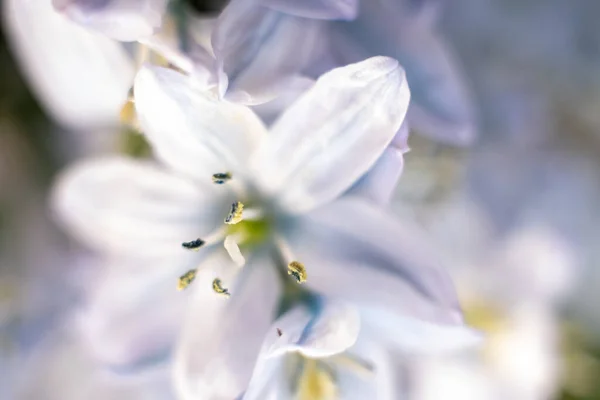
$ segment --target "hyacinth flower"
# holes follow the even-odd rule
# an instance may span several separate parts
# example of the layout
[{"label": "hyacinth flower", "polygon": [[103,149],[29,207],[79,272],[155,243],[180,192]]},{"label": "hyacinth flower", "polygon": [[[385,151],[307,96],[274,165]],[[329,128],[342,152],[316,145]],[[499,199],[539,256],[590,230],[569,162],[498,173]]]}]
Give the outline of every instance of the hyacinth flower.
[{"label": "hyacinth flower", "polygon": [[[439,141],[457,145],[470,144],[475,138],[475,125],[471,101],[453,56],[436,30],[440,4],[433,0],[417,2],[406,0],[316,0],[306,1],[284,0],[231,0],[215,21],[198,20],[182,1],[175,1],[171,12],[165,13],[165,0],[95,2],[79,0],[55,0],[55,7],[83,25],[94,29],[94,21],[102,21],[101,31],[111,37],[128,41],[139,41],[166,57],[170,61],[230,101],[250,105],[257,105],[272,101],[288,91],[290,87],[304,86],[328,70],[374,56],[384,55],[398,59],[405,69],[414,95],[407,120],[415,130]],[[144,20],[155,29],[146,29],[141,36],[136,17]],[[147,15],[159,14],[163,15],[162,26]],[[123,35],[121,28],[130,31]],[[134,21],[126,24],[119,21]]]},{"label": "hyacinth flower", "polygon": [[408,120],[412,128],[435,139],[452,144],[464,145],[473,141],[475,134],[473,111],[470,99],[454,60],[435,27],[440,4],[436,1],[380,0],[350,0],[301,2],[290,0],[232,0],[217,19],[212,35],[212,49],[215,55],[220,93],[227,98],[247,104],[256,104],[272,99],[279,91],[301,76],[315,77],[330,69],[377,55],[389,56],[398,60],[405,69],[412,92],[412,99]]},{"label": "hyacinth flower", "polygon": [[[236,396],[246,388],[259,348],[274,318],[286,308],[281,305],[307,302],[315,292],[369,307],[382,325],[393,323],[395,314],[420,327],[421,320],[440,331],[464,331],[468,337],[451,283],[412,231],[393,219],[385,209],[376,208],[356,194],[345,194],[372,166],[391,143],[404,119],[410,95],[402,69],[394,59],[378,57],[327,72],[283,114],[268,131],[249,108],[222,101],[192,87],[189,77],[174,70],[145,66],[137,75],[134,86],[135,102],[141,126],[163,168],[153,162],[116,158],[92,159],[69,169],[57,184],[53,204],[63,222],[79,239],[101,252],[130,270],[113,269],[97,294],[95,310],[85,315],[83,324],[93,336],[89,343],[104,361],[121,366],[153,361],[170,348],[179,329],[183,331],[176,356],[177,370],[208,398],[222,392]],[[384,330],[397,337],[388,325]]]}]

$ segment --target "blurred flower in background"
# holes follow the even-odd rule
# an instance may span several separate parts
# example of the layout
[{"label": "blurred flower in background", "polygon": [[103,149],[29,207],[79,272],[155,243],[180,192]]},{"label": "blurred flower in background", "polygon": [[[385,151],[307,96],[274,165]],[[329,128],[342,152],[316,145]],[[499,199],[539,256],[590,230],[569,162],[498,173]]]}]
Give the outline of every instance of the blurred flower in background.
[{"label": "blurred flower in background", "polygon": [[[125,368],[105,364],[94,346],[102,345],[104,354],[141,356],[148,347],[169,341],[178,330],[170,321],[183,321],[185,297],[172,288],[172,259],[132,260],[98,254],[63,235],[50,219],[46,200],[50,185],[59,170],[74,159],[99,153],[121,153],[144,158],[153,157],[148,144],[138,132],[130,92],[135,72],[147,61],[192,75],[198,88],[236,102],[251,103],[268,125],[322,73],[331,68],[382,54],[397,59],[406,71],[413,98],[409,111],[409,122],[377,167],[403,173],[387,212],[425,235],[455,282],[467,322],[487,335],[483,349],[442,356],[398,353],[384,355],[363,340],[365,323],[354,346],[336,337],[339,352],[330,359],[305,362],[299,392],[308,397],[336,398],[331,383],[358,396],[361,388],[350,385],[347,372],[359,372],[353,384],[373,383],[380,398],[434,399],[452,397],[479,399],[600,399],[600,280],[599,259],[600,143],[600,30],[596,22],[600,7],[597,1],[545,1],[455,0],[451,2],[386,0],[333,2],[342,8],[321,8],[328,2],[310,1],[318,9],[278,0],[250,1],[129,1],[4,0],[0,106],[0,397],[11,399],[175,399],[168,354],[157,353]],[[293,338],[306,325],[301,318],[289,325],[278,319],[263,339],[263,348],[278,355],[269,359],[289,369],[309,347]],[[383,190],[374,200],[384,205],[391,189],[380,173],[354,192]],[[131,342],[126,352],[104,332],[134,331],[141,339]],[[393,376],[383,374],[389,386],[368,368],[391,356]],[[262,357],[246,364],[256,369],[249,390],[257,390],[255,376],[264,379]],[[164,286],[172,292],[167,302],[145,294]],[[136,304],[146,304],[134,319],[125,310]],[[89,323],[101,317],[110,316],[106,325]],[[409,127],[412,131],[409,153],[405,142]],[[153,282],[138,291],[140,280]]]}]

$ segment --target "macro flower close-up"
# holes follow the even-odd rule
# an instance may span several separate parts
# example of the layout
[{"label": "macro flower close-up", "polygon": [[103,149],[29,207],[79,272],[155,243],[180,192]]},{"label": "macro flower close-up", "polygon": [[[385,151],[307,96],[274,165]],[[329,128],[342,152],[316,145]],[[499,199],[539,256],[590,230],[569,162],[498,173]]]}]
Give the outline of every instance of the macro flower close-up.
[{"label": "macro flower close-up", "polygon": [[597,1],[407,0],[3,0],[0,37],[0,398],[10,400],[401,400],[600,400],[599,236],[600,164],[600,49]]}]

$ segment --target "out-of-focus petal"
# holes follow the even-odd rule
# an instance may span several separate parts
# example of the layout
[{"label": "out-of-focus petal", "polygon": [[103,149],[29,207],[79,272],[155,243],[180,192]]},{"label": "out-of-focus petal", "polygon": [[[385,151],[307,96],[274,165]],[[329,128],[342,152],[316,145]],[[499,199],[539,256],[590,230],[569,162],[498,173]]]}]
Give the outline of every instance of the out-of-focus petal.
[{"label": "out-of-focus petal", "polygon": [[206,235],[222,224],[223,215],[227,215],[229,201],[227,189],[212,184],[208,180],[204,186],[194,185],[189,181],[170,174],[149,163],[139,162],[117,157],[112,157],[86,161],[76,165],[59,178],[53,196],[53,207],[59,218],[78,238],[91,247],[113,254],[144,256],[182,253],[181,243]]},{"label": "out-of-focus petal", "polygon": [[[329,29],[330,51],[336,65],[343,65],[375,55],[382,55],[396,58],[405,69],[407,78],[411,88],[412,99],[408,114],[408,118],[412,127],[421,133],[437,140],[457,145],[470,144],[475,139],[476,131],[472,101],[462,77],[457,68],[457,62],[438,34],[428,21],[431,13],[431,7],[412,9],[403,2],[378,0],[361,2],[358,18],[351,23],[337,22]],[[426,13],[425,18],[420,17],[421,13]]]},{"label": "out-of-focus petal", "polygon": [[[258,256],[247,264],[236,278],[232,277],[237,269],[223,250],[217,259],[207,260],[205,264],[210,270],[201,271],[190,289],[194,292],[175,360],[174,375],[177,392],[185,400],[204,398],[235,398],[247,387],[263,340],[268,331],[275,313],[280,293],[279,280],[275,267],[268,256]],[[212,280],[216,277],[221,278],[232,295],[229,299],[214,293],[211,288]]]},{"label": "out-of-focus petal", "polygon": [[358,10],[358,0],[304,0],[300,1],[294,0],[262,0],[262,4],[276,10],[301,17],[332,20],[335,19],[350,20],[356,18]]},{"label": "out-of-focus petal", "polygon": [[168,166],[179,172],[202,181],[210,182],[212,174],[229,171],[237,176],[246,172],[246,160],[259,141],[267,132],[257,116],[246,107],[219,100],[200,90],[195,90],[193,82],[189,77],[172,70],[157,67],[145,66],[139,72],[135,79],[134,91],[136,108],[141,125],[157,156]]},{"label": "out-of-focus petal", "polygon": [[418,229],[397,222],[382,210],[357,199],[343,198],[298,219],[284,230],[294,257],[305,265],[308,275],[306,285],[321,293],[359,303],[365,306],[387,309],[395,313],[443,324],[462,324],[462,315],[453,285],[447,272],[440,268],[435,255]]},{"label": "out-of-focus petal", "polygon": [[316,84],[296,101],[274,124],[269,135],[252,158],[254,170],[261,174],[263,190],[276,194],[281,205],[295,212],[305,211],[332,200],[341,194],[374,165],[391,141],[403,122],[408,105],[410,94],[403,71],[395,60],[384,57],[375,57],[362,62],[333,70],[319,78]]},{"label": "out-of-focus petal", "polygon": [[15,54],[26,76],[43,105],[53,117],[66,126],[77,129],[89,129],[119,125],[119,112],[126,99],[134,74],[133,63],[123,48],[112,40],[91,33],[69,21],[54,11],[49,0],[6,0],[3,5],[4,22]]},{"label": "out-of-focus petal", "polygon": [[400,316],[389,310],[369,308],[364,310],[362,314],[365,326],[365,332],[404,353],[411,354],[428,354],[437,355],[471,349],[475,349],[485,343],[483,334],[462,324],[451,325],[431,323],[414,318]]},{"label": "out-of-focus petal", "polygon": [[163,15],[169,0],[52,0],[55,9],[81,25],[99,32],[117,40],[126,41],[134,41],[151,36],[161,25]]},{"label": "out-of-focus petal", "polygon": [[82,334],[83,340],[89,350],[96,359],[107,364],[116,371],[134,371],[145,366],[150,366],[167,358],[178,333],[189,297],[176,290],[178,278],[188,269],[196,267],[197,263],[183,257],[168,257],[153,260],[113,259],[104,261],[101,266],[103,270],[100,275],[91,277],[84,304],[76,313],[75,321]]},{"label": "out-of-focus petal", "polygon": [[304,67],[309,62],[320,39],[321,21],[297,17],[257,5],[256,0],[232,0],[220,15],[212,34],[212,46],[217,62],[219,93],[234,102],[252,105],[263,103],[274,99]]}]

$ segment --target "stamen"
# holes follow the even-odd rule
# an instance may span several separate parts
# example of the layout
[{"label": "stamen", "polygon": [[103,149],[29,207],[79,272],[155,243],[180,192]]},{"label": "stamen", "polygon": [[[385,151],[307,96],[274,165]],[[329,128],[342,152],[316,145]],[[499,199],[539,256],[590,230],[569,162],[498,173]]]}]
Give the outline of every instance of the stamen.
[{"label": "stamen", "polygon": [[333,357],[329,360],[341,367],[351,370],[355,373],[364,377],[365,378],[372,378],[374,375],[374,366],[370,363],[365,360],[358,358],[348,354],[339,354]]},{"label": "stamen", "polygon": [[228,235],[224,241],[224,247],[235,264],[239,267],[243,267],[245,264],[245,259],[241,252],[239,247],[233,235]]},{"label": "stamen", "polygon": [[216,293],[228,298],[230,297],[230,294],[227,288],[223,288],[221,280],[219,278],[215,278],[213,281],[212,286],[213,289]]},{"label": "stamen", "polygon": [[205,243],[206,242],[199,238],[192,241],[182,243],[182,247],[189,250],[198,251]]},{"label": "stamen", "polygon": [[307,278],[307,274],[305,266],[301,262],[294,260],[295,258],[289,246],[284,239],[280,236],[276,236],[275,241],[279,250],[283,260],[288,261],[288,275],[293,276],[298,284],[301,284],[305,282]]},{"label": "stamen", "polygon": [[231,207],[231,210],[224,222],[231,225],[236,224],[242,221],[243,219],[243,215],[244,205],[242,202],[238,201],[234,203],[233,203]]},{"label": "stamen", "polygon": [[196,271],[197,270],[193,269],[188,271],[183,275],[179,278],[177,289],[181,291],[185,289],[193,282],[196,277]]},{"label": "stamen", "polygon": [[305,282],[307,278],[307,275],[306,270],[303,264],[297,261],[293,261],[288,264],[288,275],[290,275],[294,277],[298,284],[301,284]]},{"label": "stamen", "polygon": [[227,172],[223,173],[216,173],[212,175],[212,179],[213,183],[221,185],[232,179],[232,177],[231,173]]}]

